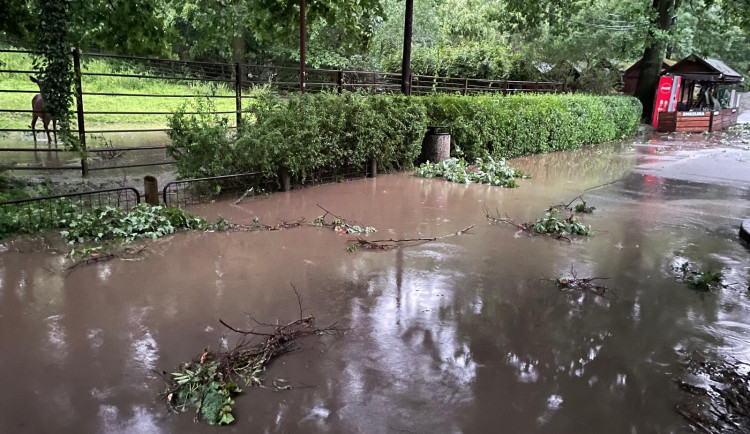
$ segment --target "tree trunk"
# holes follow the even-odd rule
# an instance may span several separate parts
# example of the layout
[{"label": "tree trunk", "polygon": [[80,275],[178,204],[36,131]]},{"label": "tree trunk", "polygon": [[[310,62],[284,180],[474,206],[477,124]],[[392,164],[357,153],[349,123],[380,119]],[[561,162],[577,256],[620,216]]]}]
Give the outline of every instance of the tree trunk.
[{"label": "tree trunk", "polygon": [[406,0],[405,11],[404,37],[402,65],[401,89],[403,94],[407,95],[411,95],[411,50],[412,38],[413,16],[413,0]]},{"label": "tree trunk", "polygon": [[232,41],[232,62],[239,63],[244,63],[246,54],[245,40],[243,36],[235,36]]},{"label": "tree trunk", "polygon": [[658,14],[652,23],[652,29],[649,33],[648,40],[641,63],[640,72],[636,86],[635,95],[641,102],[643,106],[642,118],[646,120],[650,119],[654,105],[654,101],[666,47],[666,43],[655,38],[654,28],[666,31],[672,26],[672,17],[675,7],[675,0],[653,0],[653,7]]}]

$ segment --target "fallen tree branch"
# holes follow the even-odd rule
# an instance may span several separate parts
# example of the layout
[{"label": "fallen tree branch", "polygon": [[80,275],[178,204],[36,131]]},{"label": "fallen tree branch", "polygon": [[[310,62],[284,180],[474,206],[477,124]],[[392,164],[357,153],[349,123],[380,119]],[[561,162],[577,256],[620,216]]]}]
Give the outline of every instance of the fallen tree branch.
[{"label": "fallen tree branch", "polygon": [[[517,223],[505,213],[505,217],[499,217],[499,211],[496,210],[494,214],[487,209],[485,204],[484,209],[487,220],[494,224],[503,223],[511,225],[519,229],[519,232],[522,232],[530,236],[545,236],[554,238],[561,241],[572,242],[571,238],[568,237],[564,231],[559,231],[551,233],[538,231],[534,229],[535,222],[523,223]],[[573,219],[572,215],[569,219]]]},{"label": "fallen tree branch", "polygon": [[239,204],[249,195],[254,192],[254,187],[249,188],[251,189],[246,190],[244,194],[234,202],[234,205],[238,205]]},{"label": "fallen tree branch", "polygon": [[403,246],[406,245],[415,245],[444,239],[455,236],[461,235],[473,229],[476,225],[473,224],[458,232],[447,234],[442,236],[425,238],[414,238],[394,239],[394,238],[378,240],[368,240],[358,237],[348,240],[347,242],[354,246],[377,250],[385,250]]},{"label": "fallen tree branch", "polygon": [[572,211],[571,205],[577,200],[581,199],[580,200],[585,203],[583,200],[581,195],[579,195],[571,200],[569,203],[565,204],[560,204],[554,205],[549,207],[548,210],[555,209],[559,210],[560,211]]},{"label": "fallen tree branch", "polygon": [[281,220],[277,225],[268,225],[261,223],[256,216],[252,224],[245,224],[227,223],[225,231],[240,232],[269,231],[276,231],[284,229],[289,229],[301,227],[307,223],[304,217],[300,218],[295,221]]},{"label": "fallen tree branch", "polygon": [[140,248],[136,249],[129,248],[119,251],[104,253],[97,251],[92,252],[84,257],[65,268],[66,273],[67,271],[66,277],[70,275],[72,272],[81,267],[96,264],[107,262],[116,258],[127,260],[134,258],[143,252],[146,248],[146,246],[141,246]]},{"label": "fallen tree branch", "polygon": [[[164,371],[158,373],[167,384],[167,390],[162,396],[174,411],[185,411],[189,408],[194,408],[197,414],[210,424],[227,424],[235,421],[232,412],[234,403],[233,396],[242,391],[238,384],[243,382],[245,386],[262,386],[262,374],[273,359],[282,355],[299,349],[298,340],[308,336],[326,334],[339,334],[346,330],[336,327],[336,323],[324,328],[315,327],[313,315],[302,317],[303,309],[299,292],[291,285],[298,301],[300,318],[285,324],[267,324],[256,321],[257,326],[250,330],[243,330],[232,326],[220,318],[220,323],[229,330],[239,335],[239,339],[233,349],[214,351],[207,348],[192,361],[179,366],[176,372],[168,373]],[[286,390],[291,388],[286,381],[281,382],[275,381],[273,386],[278,390]],[[259,337],[263,338],[261,342],[252,342]]]},{"label": "fallen tree branch", "polygon": [[[354,234],[355,233],[363,233],[367,234],[378,231],[373,227],[363,225],[353,221],[348,220],[331,212],[319,204],[315,204],[326,213],[316,218],[313,225],[319,227],[326,227],[331,229],[338,233]],[[325,219],[330,214],[334,219],[330,222]]]}]

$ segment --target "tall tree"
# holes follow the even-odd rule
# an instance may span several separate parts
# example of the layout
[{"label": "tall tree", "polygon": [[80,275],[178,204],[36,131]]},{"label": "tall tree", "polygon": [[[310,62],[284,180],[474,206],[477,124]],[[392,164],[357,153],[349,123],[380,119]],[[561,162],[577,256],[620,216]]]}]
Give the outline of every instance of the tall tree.
[{"label": "tall tree", "polygon": [[643,106],[643,119],[649,119],[653,110],[655,96],[662,64],[666,52],[667,42],[666,34],[672,26],[676,17],[675,12],[676,0],[653,0],[652,8],[656,12],[651,18],[651,24],[643,56],[635,92],[635,96],[640,100]]},{"label": "tall tree", "polygon": [[[747,35],[750,24],[750,1],[746,0],[735,1],[723,0],[621,0],[612,4],[629,2],[642,5],[642,15],[638,17],[634,15],[628,17],[633,21],[629,26],[615,25],[593,26],[616,31],[630,27],[636,28],[644,17],[648,23],[647,31],[641,35],[641,40],[632,42],[641,44],[643,64],[637,86],[636,95],[644,106],[644,117],[650,116],[653,106],[662,57],[664,57],[669,43],[677,44],[670,30],[679,18],[678,13],[687,6],[691,7],[692,12],[706,18],[719,13],[723,18],[723,22],[731,24],[734,29],[739,29]],[[538,27],[545,23],[549,24],[550,17],[574,20],[578,11],[590,5],[597,0],[575,0],[571,1],[557,0],[507,0],[510,14],[529,27]],[[716,39],[721,39],[720,28],[715,28],[712,36]]]}]

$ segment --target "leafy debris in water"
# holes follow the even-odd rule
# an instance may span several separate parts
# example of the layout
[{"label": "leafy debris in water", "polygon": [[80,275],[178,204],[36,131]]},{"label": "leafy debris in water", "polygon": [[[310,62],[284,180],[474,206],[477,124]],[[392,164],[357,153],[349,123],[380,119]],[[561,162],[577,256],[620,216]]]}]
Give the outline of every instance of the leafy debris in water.
[{"label": "leafy debris in water", "polygon": [[517,223],[508,216],[500,217],[498,212],[492,213],[485,207],[484,209],[486,217],[491,223],[506,223],[511,225],[530,235],[543,235],[552,236],[559,240],[572,241],[567,235],[581,235],[586,236],[591,235],[591,227],[586,225],[581,222],[572,214],[566,218],[561,216],[557,208],[553,207],[548,210],[543,217],[533,222],[523,223]]},{"label": "leafy debris in water", "polygon": [[430,178],[441,177],[449,181],[461,183],[472,183],[487,184],[512,188],[518,187],[520,185],[516,182],[516,178],[527,179],[531,177],[520,170],[508,166],[505,160],[503,159],[497,161],[490,157],[486,157],[485,159],[477,158],[474,166],[469,166],[464,159],[452,158],[447,159],[439,163],[434,163],[426,162],[416,169],[415,174],[418,177]]},{"label": "leafy debris in water", "polygon": [[686,284],[693,289],[700,291],[707,292],[713,289],[723,288],[727,286],[723,284],[723,274],[720,272],[715,272],[711,270],[700,271],[692,268],[690,262],[685,262],[679,267],[673,267],[673,269],[681,274],[678,278],[678,280]]}]

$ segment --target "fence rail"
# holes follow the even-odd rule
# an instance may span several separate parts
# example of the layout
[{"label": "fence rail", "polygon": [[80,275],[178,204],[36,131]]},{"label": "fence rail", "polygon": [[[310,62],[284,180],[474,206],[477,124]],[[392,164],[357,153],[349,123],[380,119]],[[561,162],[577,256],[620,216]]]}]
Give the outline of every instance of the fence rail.
[{"label": "fence rail", "polygon": [[184,206],[213,200],[220,196],[231,194],[243,193],[254,187],[258,188],[263,174],[257,172],[208,177],[178,180],[170,182],[163,187],[162,194],[163,203],[167,206]]},{"label": "fence rail", "polygon": [[[230,128],[237,128],[243,121],[243,99],[254,98],[252,94],[242,94],[259,86],[268,86],[282,96],[300,90],[300,71],[299,67],[220,62],[188,61],[97,53],[84,53],[74,50],[71,54],[75,68],[75,117],[71,132],[77,133],[85,154],[87,134],[169,132],[169,128],[99,129],[86,129],[87,115],[108,116],[150,115],[157,116],[170,115],[170,111],[148,111],[84,110],[84,102],[93,98],[190,98],[235,99],[235,110],[219,110],[211,113],[234,115],[234,124]],[[465,95],[490,92],[507,94],[527,92],[558,92],[562,84],[553,82],[535,82],[413,75],[409,77],[410,89],[414,95],[424,95],[436,93],[456,93]],[[305,69],[305,88],[307,92],[333,91],[341,93],[345,91],[363,91],[373,93],[400,93],[401,74],[389,72],[323,69]],[[204,82],[211,85],[212,92],[180,93],[149,93],[97,92],[84,90],[82,77],[110,77],[117,79],[163,80],[189,83]],[[101,59],[109,62],[115,67],[122,67],[125,71],[106,73],[81,70],[81,63],[88,59]],[[41,167],[4,166],[5,170],[58,170],[61,168]],[[0,74],[35,74],[35,70],[13,69],[2,69]],[[0,89],[0,93],[39,93],[38,89]],[[1,113],[34,113],[27,108],[2,108]],[[31,128],[0,128],[0,132],[17,132],[32,133]],[[36,54],[29,50],[0,49],[1,53]],[[115,165],[91,170],[98,170],[137,167],[142,165]],[[87,159],[81,158],[80,171],[85,176],[89,171]],[[122,148],[122,152],[136,152],[153,147]],[[0,152],[18,152],[18,148],[0,148]],[[41,152],[48,151],[42,147]]]},{"label": "fence rail", "polygon": [[6,216],[1,223],[5,226],[21,229],[52,229],[58,226],[61,219],[65,219],[72,213],[81,213],[85,211],[91,211],[109,206],[128,211],[140,203],[141,197],[138,191],[131,187],[107,189],[77,193],[73,193],[0,202],[0,215]]}]

